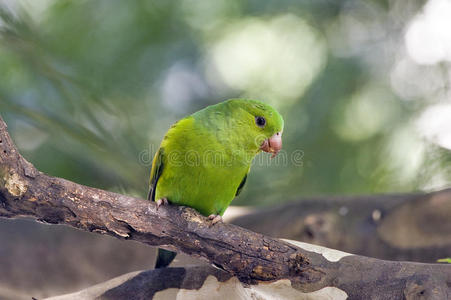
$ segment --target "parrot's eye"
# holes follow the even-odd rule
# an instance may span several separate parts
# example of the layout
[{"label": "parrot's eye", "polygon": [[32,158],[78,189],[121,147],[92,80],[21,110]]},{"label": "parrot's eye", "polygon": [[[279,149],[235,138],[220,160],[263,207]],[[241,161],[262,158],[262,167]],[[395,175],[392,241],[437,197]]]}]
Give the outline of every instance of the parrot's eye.
[{"label": "parrot's eye", "polygon": [[266,122],[265,118],[260,116],[256,116],[258,117],[255,117],[255,121],[256,125],[262,128],[265,126]]}]

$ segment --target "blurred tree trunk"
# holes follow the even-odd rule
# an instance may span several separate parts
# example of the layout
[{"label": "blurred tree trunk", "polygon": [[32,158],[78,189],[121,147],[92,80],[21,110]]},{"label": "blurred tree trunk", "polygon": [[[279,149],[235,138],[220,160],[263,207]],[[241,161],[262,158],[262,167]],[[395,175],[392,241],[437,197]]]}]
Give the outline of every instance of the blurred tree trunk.
[{"label": "blurred tree trunk", "polygon": [[395,260],[410,260],[422,262],[436,262],[437,259],[451,256],[451,188],[440,191],[424,194],[379,195],[373,196],[334,197],[324,197],[308,198],[276,207],[257,210],[248,214],[234,218],[230,221],[237,225],[272,236],[280,237],[307,242],[362,255],[384,259]]},{"label": "blurred tree trunk", "polygon": [[[259,299],[264,300],[268,299],[287,300],[297,299],[316,300],[371,299],[404,299],[408,300],[425,299],[431,299],[442,300],[447,299],[451,292],[449,287],[440,285],[438,278],[428,277],[421,274],[426,265],[417,264],[413,269],[413,264],[407,263],[387,262],[355,256],[350,256],[341,259],[339,263],[345,272],[336,278],[332,284],[308,291],[288,280],[280,280],[249,285],[241,282],[229,273],[209,266],[191,266],[176,268],[167,268],[129,273],[78,292],[49,298],[46,300],[63,300],[96,299],[104,300],[119,299],[156,299],[165,300],[180,299],[187,300],[194,299],[198,300],[205,299]],[[335,250],[317,247],[317,250],[333,258]],[[451,273],[445,274],[448,266],[442,265],[443,275],[450,279]],[[345,289],[336,288],[336,284],[343,285]]]}]

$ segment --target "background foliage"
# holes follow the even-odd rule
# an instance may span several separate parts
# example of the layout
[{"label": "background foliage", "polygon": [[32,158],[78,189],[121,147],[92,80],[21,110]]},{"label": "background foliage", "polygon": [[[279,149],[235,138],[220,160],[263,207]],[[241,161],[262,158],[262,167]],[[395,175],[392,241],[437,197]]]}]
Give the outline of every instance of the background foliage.
[{"label": "background foliage", "polygon": [[[89,185],[144,196],[151,158],[167,128],[178,119],[203,107],[231,97],[250,97],[273,103],[286,118],[284,144],[288,161],[271,162],[262,157],[253,169],[247,187],[235,204],[258,204],[285,201],[302,195],[372,193],[408,191],[436,188],[450,181],[449,151],[433,139],[427,139],[418,124],[423,113],[438,103],[449,102],[444,96],[448,94],[449,70],[447,62],[419,63],[409,53],[405,36],[412,21],[421,16],[421,1],[193,1],[3,1],[0,32],[0,109],[21,149],[42,171]],[[303,150],[302,165],[291,163],[291,156],[295,150]]]},{"label": "background foliage", "polygon": [[[145,0],[122,1],[116,0],[0,0],[0,111],[22,153],[41,171],[87,185],[144,197],[146,193],[152,156],[169,126],[177,120],[208,105],[234,97],[256,98],[275,105],[285,118],[284,157],[270,161],[268,154],[259,154],[243,193],[232,203],[236,205],[270,205],[310,195],[371,194],[437,189],[448,184],[451,178],[451,102],[450,98],[451,24],[451,3],[447,0],[411,1],[377,0],[248,0]],[[7,299],[29,299],[31,294],[42,297],[76,290],[132,270],[150,268],[153,262],[146,247],[82,233],[59,227],[41,226],[22,220],[0,220],[0,297]]]}]

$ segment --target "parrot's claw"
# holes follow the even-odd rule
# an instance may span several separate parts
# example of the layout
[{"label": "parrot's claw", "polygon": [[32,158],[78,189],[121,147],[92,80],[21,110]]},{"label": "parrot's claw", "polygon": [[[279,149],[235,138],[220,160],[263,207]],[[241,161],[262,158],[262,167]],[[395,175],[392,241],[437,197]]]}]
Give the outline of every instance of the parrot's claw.
[{"label": "parrot's claw", "polygon": [[169,203],[167,199],[168,198],[160,198],[162,199],[158,199],[156,202],[156,209],[158,210],[161,205],[168,205]]},{"label": "parrot's claw", "polygon": [[208,216],[208,219],[212,221],[211,222],[210,226],[212,226],[217,223],[223,221],[222,217],[219,215],[212,214]]}]

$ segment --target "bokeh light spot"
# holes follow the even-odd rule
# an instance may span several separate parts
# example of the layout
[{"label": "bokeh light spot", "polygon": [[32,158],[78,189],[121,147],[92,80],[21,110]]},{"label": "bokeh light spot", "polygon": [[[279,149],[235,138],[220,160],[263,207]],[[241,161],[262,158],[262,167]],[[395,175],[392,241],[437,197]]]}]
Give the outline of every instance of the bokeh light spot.
[{"label": "bokeh light spot", "polygon": [[323,66],[325,59],[325,45],[319,34],[303,20],[296,16],[289,14],[270,19],[256,18],[248,18],[231,24],[220,30],[209,50],[209,62],[206,66],[213,67],[220,76],[213,76],[214,72],[210,72],[209,78],[223,81],[229,88],[240,90],[255,97],[260,97],[266,100],[276,102],[281,100],[288,101],[293,100],[301,96]]}]

